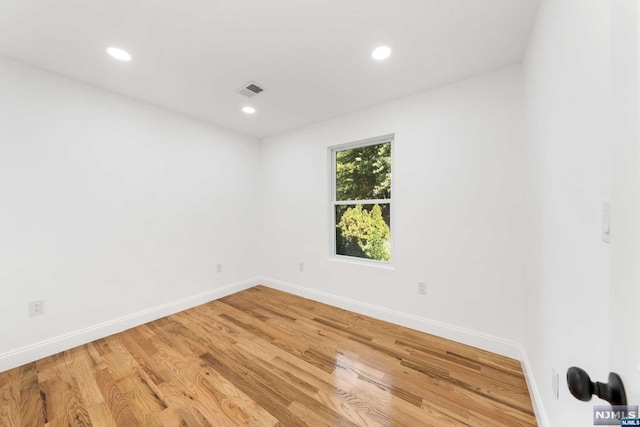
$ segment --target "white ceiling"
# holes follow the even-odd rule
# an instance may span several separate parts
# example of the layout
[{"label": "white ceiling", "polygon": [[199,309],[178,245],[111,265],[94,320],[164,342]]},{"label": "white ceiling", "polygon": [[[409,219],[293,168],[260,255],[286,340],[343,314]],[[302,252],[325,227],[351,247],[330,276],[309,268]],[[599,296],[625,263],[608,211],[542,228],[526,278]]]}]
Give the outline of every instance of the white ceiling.
[{"label": "white ceiling", "polygon": [[[0,55],[7,57],[260,138],[367,107],[423,90],[521,62],[539,0],[53,0],[0,0]],[[250,79],[266,87],[266,91],[250,100],[234,92]],[[106,55],[105,48],[112,45],[124,48],[134,56],[130,63],[119,62]],[[393,48],[392,56],[384,62],[376,62],[370,56],[371,50],[382,43]],[[255,106],[258,112],[250,117],[241,112],[241,107],[249,104]]]}]

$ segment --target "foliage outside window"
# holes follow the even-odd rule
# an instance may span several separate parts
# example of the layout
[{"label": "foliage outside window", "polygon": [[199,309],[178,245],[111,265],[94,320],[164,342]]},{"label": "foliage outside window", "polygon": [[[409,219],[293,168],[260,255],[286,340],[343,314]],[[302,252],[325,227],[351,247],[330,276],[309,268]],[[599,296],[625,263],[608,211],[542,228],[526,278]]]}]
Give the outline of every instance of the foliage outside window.
[{"label": "foliage outside window", "polygon": [[333,223],[335,227],[335,255],[361,258],[385,262],[391,262],[391,148],[392,138],[386,138],[343,149],[334,149],[332,153],[334,182],[333,191]]}]

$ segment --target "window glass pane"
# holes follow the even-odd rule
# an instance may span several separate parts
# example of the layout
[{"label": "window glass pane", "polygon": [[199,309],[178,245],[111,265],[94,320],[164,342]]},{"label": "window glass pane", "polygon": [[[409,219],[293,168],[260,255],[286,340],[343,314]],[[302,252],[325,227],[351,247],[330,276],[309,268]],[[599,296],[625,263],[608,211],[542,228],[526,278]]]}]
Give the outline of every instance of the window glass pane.
[{"label": "window glass pane", "polygon": [[391,142],[336,151],[336,201],[355,200],[389,199],[391,195]]},{"label": "window glass pane", "polygon": [[390,239],[390,204],[384,204],[336,205],[336,254],[382,261],[390,261],[391,250]]}]

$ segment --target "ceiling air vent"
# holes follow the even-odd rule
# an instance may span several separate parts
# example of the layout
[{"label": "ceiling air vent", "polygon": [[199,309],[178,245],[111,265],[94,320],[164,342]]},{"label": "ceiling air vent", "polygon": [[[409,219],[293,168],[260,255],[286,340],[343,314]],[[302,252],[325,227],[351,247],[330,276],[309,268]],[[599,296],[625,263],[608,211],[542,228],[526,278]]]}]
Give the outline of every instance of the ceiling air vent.
[{"label": "ceiling air vent", "polygon": [[262,87],[258,84],[255,82],[251,81],[242,86],[238,91],[240,94],[250,98],[264,91],[264,88]]}]

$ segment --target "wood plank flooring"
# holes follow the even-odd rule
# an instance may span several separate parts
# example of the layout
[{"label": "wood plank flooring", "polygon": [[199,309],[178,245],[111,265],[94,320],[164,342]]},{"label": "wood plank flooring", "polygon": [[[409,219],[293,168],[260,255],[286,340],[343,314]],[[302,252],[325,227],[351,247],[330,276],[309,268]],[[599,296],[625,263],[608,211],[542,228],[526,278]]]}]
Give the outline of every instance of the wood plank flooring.
[{"label": "wood plank flooring", "polygon": [[470,347],[259,286],[0,374],[0,426],[125,426],[427,426],[536,426],[530,399],[519,362]]}]

